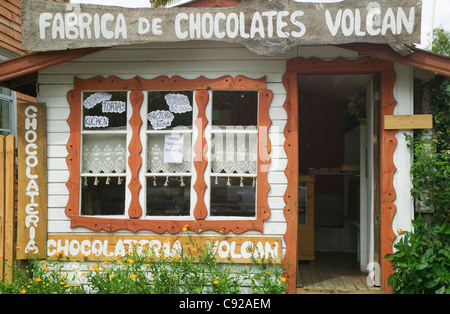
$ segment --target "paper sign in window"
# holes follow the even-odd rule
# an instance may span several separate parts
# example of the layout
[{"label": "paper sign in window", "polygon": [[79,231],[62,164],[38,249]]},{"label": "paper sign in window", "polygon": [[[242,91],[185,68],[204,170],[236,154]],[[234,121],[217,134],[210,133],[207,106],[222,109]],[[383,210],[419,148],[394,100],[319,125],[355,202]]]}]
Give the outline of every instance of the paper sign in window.
[{"label": "paper sign in window", "polygon": [[107,100],[102,102],[102,112],[105,113],[122,113],[126,111],[126,103],[122,101],[111,101]]},{"label": "paper sign in window", "polygon": [[156,130],[164,129],[170,126],[174,118],[174,115],[169,111],[161,110],[157,110],[149,113],[147,118],[150,122],[153,128]]},{"label": "paper sign in window", "polygon": [[168,94],[164,96],[165,99],[170,111],[174,113],[180,114],[183,113],[192,111],[192,107],[190,104],[189,97],[183,94],[175,94],[171,93],[173,94]]},{"label": "paper sign in window", "polygon": [[85,116],[84,126],[87,128],[91,128],[108,127],[109,125],[109,118],[104,116]]},{"label": "paper sign in window", "polygon": [[184,136],[183,134],[177,134],[175,135],[171,134],[169,135],[165,135],[164,156],[164,162],[167,163],[182,163],[183,159]]},{"label": "paper sign in window", "polygon": [[91,95],[84,100],[83,104],[86,109],[91,109],[95,107],[96,105],[105,101],[109,101],[112,97],[112,94],[99,92],[100,93],[95,93]]}]

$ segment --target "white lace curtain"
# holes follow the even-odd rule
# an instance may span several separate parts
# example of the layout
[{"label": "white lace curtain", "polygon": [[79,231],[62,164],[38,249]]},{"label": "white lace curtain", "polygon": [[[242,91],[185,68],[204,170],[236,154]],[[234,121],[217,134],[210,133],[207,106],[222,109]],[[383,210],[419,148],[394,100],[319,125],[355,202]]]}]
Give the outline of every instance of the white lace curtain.
[{"label": "white lace curtain", "polygon": [[183,145],[183,154],[182,159],[180,163],[168,162],[164,162],[165,138],[165,133],[161,134],[152,134],[148,136],[147,153],[147,172],[155,174],[160,173],[191,173],[192,157],[192,134],[188,133],[184,134]]},{"label": "white lace curtain", "polygon": [[[251,174],[256,175],[257,165],[257,139],[256,126],[249,126],[244,128],[243,126],[226,126],[219,128],[220,131],[213,134],[212,141],[212,155],[211,172],[216,174],[220,173],[233,174]],[[226,132],[220,132],[224,130]]]},{"label": "white lace curtain", "polygon": [[82,166],[82,173],[89,173],[98,174],[103,173],[107,174],[116,173],[121,174],[126,172],[126,135],[97,134],[83,135]]},{"label": "white lace curtain", "polygon": [[[216,174],[243,175],[255,176],[257,172],[257,139],[256,126],[224,126],[216,128],[212,135],[211,159],[211,169],[212,177]],[[126,134],[90,134],[83,136],[82,167],[82,173],[103,174],[124,174],[126,170]],[[192,133],[184,134],[182,158],[179,162],[164,162],[165,134],[161,134],[152,134],[148,135],[147,152],[147,172],[154,174],[169,174],[173,173],[182,174],[191,172],[192,164]]]}]

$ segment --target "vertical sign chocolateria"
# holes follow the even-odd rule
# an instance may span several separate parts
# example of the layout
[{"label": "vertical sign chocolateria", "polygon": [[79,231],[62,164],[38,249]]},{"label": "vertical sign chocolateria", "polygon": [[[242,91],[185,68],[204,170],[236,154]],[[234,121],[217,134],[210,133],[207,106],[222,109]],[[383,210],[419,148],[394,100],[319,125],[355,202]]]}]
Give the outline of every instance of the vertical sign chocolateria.
[{"label": "vertical sign chocolateria", "polygon": [[24,103],[17,105],[17,128],[18,172],[18,204],[17,259],[27,259],[31,257],[46,257],[47,218],[47,196],[46,127],[45,112],[46,108],[44,103]]}]

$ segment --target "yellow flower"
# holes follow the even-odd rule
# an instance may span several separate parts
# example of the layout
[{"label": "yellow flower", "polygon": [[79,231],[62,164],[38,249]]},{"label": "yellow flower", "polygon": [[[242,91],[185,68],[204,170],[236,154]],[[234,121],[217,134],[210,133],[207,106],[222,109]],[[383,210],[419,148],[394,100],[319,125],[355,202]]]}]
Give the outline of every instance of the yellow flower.
[{"label": "yellow flower", "polygon": [[137,275],[135,274],[131,274],[130,277],[132,279],[136,279],[137,277]]},{"label": "yellow flower", "polygon": [[179,255],[178,257],[178,254],[174,254],[173,257],[174,259],[178,259]]},{"label": "yellow flower", "polygon": [[193,252],[197,252],[197,248],[191,248],[192,253]]},{"label": "yellow flower", "polygon": [[87,275],[86,274],[86,272],[84,272],[80,275],[83,276]]},{"label": "yellow flower", "polygon": [[135,261],[132,259],[127,259],[127,262],[131,264]]},{"label": "yellow flower", "polygon": [[147,267],[151,266],[148,264],[143,265],[146,267]]},{"label": "yellow flower", "polygon": [[35,280],[36,282],[40,282],[41,280],[41,278],[36,278]]},{"label": "yellow flower", "polygon": [[27,290],[23,289],[24,290],[21,290],[22,295],[23,294],[27,293]]},{"label": "yellow flower", "polygon": [[67,288],[71,287],[67,284],[63,287]]},{"label": "yellow flower", "polygon": [[282,282],[286,282],[286,278],[285,277],[281,277],[280,279]]},{"label": "yellow flower", "polygon": [[61,278],[65,278],[67,276],[65,274],[61,274]]},{"label": "yellow flower", "polygon": [[401,228],[398,228],[397,231],[400,236],[403,232]]},{"label": "yellow flower", "polygon": [[182,231],[184,231],[184,232],[188,230],[185,226],[184,228],[183,226]]},{"label": "yellow flower", "polygon": [[217,281],[216,279],[213,283],[216,285],[220,284],[219,283],[218,279]]},{"label": "yellow flower", "polygon": [[109,277],[111,279],[112,279],[116,276],[114,274],[110,274]]},{"label": "yellow flower", "polygon": [[45,263],[46,261],[45,260],[41,260],[40,263]]}]

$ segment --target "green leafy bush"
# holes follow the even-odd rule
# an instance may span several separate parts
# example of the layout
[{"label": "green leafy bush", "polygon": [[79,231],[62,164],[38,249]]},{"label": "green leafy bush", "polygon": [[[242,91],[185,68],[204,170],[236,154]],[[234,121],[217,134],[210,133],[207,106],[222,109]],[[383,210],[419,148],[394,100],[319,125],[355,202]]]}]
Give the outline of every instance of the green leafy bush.
[{"label": "green leafy bush", "polygon": [[415,161],[412,166],[411,169],[413,187],[411,191],[411,195],[421,201],[427,206],[433,207],[436,214],[442,216],[446,217],[450,208],[450,151],[446,150],[439,150],[431,143],[429,139],[424,139],[414,138],[410,136],[406,136],[410,147],[414,147],[414,151]]},{"label": "green leafy bush", "polygon": [[414,232],[402,232],[400,239],[394,246],[397,251],[393,254],[389,254],[384,258],[391,258],[390,262],[394,267],[395,273],[388,278],[388,283],[392,288],[394,293],[405,294],[450,294],[450,227],[446,219],[436,223],[429,224],[424,222],[421,215],[413,222]]}]

